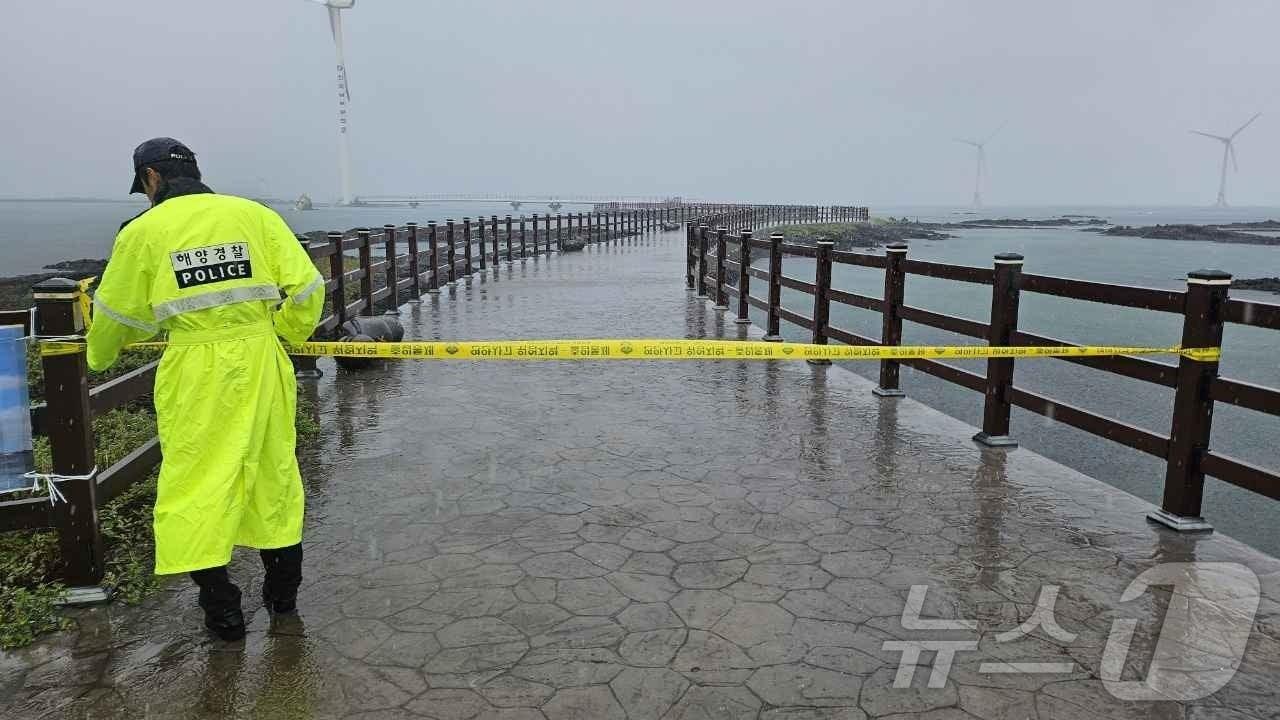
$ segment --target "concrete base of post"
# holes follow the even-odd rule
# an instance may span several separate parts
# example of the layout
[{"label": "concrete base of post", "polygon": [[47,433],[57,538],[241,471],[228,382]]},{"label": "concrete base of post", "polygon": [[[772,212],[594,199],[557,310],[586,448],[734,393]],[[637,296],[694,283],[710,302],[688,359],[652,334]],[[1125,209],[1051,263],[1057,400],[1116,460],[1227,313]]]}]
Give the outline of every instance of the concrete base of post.
[{"label": "concrete base of post", "polygon": [[1018,442],[1011,437],[1006,435],[996,436],[989,435],[984,432],[979,432],[972,437],[973,441],[990,448],[1014,448],[1018,447]]},{"label": "concrete base of post", "polygon": [[751,324],[751,320],[747,318],[735,318],[734,323],[742,325],[747,325]]},{"label": "concrete base of post", "polygon": [[54,604],[60,607],[74,607],[103,604],[111,601],[112,591],[104,586],[93,585],[67,588],[59,599]]},{"label": "concrete base of post", "polygon": [[905,397],[905,392],[896,388],[886,388],[876,387],[872,389],[872,393],[878,397],[887,398],[892,398]]},{"label": "concrete base of post", "polygon": [[1213,526],[1201,517],[1180,516],[1161,509],[1157,509],[1147,514],[1147,520],[1162,525],[1178,532],[1210,533],[1214,530]]},{"label": "concrete base of post", "polygon": [[713,309],[719,311],[727,311],[730,307],[727,305],[722,305],[718,304],[713,306]]},{"label": "concrete base of post", "polygon": [[762,341],[767,342],[784,342],[784,338],[779,335],[766,335],[762,337]]}]

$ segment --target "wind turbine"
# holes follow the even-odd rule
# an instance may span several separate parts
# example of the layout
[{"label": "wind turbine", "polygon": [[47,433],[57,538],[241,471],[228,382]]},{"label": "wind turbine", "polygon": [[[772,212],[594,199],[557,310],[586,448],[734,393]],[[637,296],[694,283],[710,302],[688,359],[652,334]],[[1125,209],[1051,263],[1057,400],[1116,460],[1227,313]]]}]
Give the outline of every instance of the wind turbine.
[{"label": "wind turbine", "polygon": [[350,151],[348,131],[348,106],[350,101],[349,88],[345,67],[341,18],[340,10],[353,8],[355,0],[310,0],[327,7],[337,57],[338,121],[340,137],[339,148],[339,155],[341,190],[341,204],[350,205],[353,200],[351,189],[350,166]]},{"label": "wind turbine", "polygon": [[982,195],[982,181],[985,169],[985,145],[1004,127],[1005,123],[1002,124],[984,140],[978,141],[968,139],[956,138],[957,142],[973,146],[976,150],[976,170],[973,197],[973,208],[983,208]]},{"label": "wind turbine", "polygon": [[1238,172],[1238,166],[1233,141],[1238,135],[1261,115],[1260,111],[1228,136],[1224,137],[1193,130],[1189,132],[1217,140],[1223,143],[1224,147],[1221,165],[1220,184],[1215,207],[1227,207],[1226,197],[1227,161],[1229,156],[1234,168]]}]

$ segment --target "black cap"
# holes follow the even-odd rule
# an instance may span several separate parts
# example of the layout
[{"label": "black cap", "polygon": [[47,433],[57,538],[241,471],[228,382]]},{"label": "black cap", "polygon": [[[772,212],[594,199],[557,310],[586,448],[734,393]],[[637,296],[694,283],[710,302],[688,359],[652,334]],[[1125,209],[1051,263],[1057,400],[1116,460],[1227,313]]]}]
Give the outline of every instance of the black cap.
[{"label": "black cap", "polygon": [[175,160],[196,163],[195,153],[178,140],[167,137],[157,137],[143,142],[133,151],[134,178],[129,194],[144,192],[139,171],[144,167],[164,160]]}]

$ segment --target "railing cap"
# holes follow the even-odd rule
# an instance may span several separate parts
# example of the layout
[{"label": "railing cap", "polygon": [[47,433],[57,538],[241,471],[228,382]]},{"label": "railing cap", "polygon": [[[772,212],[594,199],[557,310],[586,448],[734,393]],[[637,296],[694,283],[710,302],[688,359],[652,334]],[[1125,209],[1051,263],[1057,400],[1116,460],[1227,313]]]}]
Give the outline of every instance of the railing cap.
[{"label": "railing cap", "polygon": [[775,232],[770,234],[770,240],[776,240],[781,241],[786,237],[781,233]]},{"label": "railing cap", "polygon": [[886,245],[886,252],[899,252],[903,253],[907,252],[909,247],[907,243],[901,242],[893,242]]},{"label": "railing cap", "polygon": [[1188,273],[1187,278],[1188,283],[1203,284],[1229,284],[1232,278],[1231,273],[1216,269],[1200,269]]},{"label": "railing cap", "polygon": [[740,236],[748,238],[752,236],[753,234],[752,230],[748,229],[745,229],[740,232]]},{"label": "railing cap", "polygon": [[32,286],[32,291],[35,293],[50,294],[54,293],[63,294],[67,293],[76,294],[79,292],[79,281],[61,277],[52,277],[39,282]]},{"label": "railing cap", "polygon": [[339,231],[328,231],[326,235],[330,240],[337,239],[342,239],[343,233]]},{"label": "railing cap", "polygon": [[994,256],[995,264],[1021,264],[1024,260],[1024,256],[1017,253],[999,253]]},{"label": "railing cap", "polygon": [[433,227],[437,225],[437,222],[433,220],[429,221],[428,220],[428,225]]},{"label": "railing cap", "polygon": [[417,227],[418,223],[416,222],[410,221],[406,223],[406,226],[411,228],[413,227]]},{"label": "railing cap", "polygon": [[825,246],[826,247],[833,247],[835,243],[832,241],[824,239],[820,239],[816,241],[817,245],[821,247]]},{"label": "railing cap", "polygon": [[361,235],[365,236],[369,235],[370,232],[368,228],[357,228],[357,235]]}]

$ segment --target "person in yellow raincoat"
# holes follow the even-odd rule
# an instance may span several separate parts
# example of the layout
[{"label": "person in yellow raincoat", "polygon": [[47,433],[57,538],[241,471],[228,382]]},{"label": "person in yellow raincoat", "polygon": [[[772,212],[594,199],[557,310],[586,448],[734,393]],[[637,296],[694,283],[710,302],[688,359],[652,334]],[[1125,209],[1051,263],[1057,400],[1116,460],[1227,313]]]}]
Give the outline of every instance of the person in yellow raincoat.
[{"label": "person in yellow raincoat", "polygon": [[202,183],[194,153],[172,138],[155,138],[135,149],[133,192],[145,192],[153,205],[122,226],[94,299],[93,321],[87,337],[88,364],[97,371],[111,366],[124,346],[166,332],[168,343],[156,375],[154,398],[163,457],[154,512],[156,574],[190,573],[197,585],[207,627],[226,641],[245,635],[239,589],[229,580],[226,568],[235,545],[259,548],[266,571],[262,598],[271,612],[293,613],[301,577],[304,495],[295,453],[296,380],[280,340],[306,341],[318,322],[324,301],[323,280],[306,252],[279,215],[255,201],[215,193]]}]

